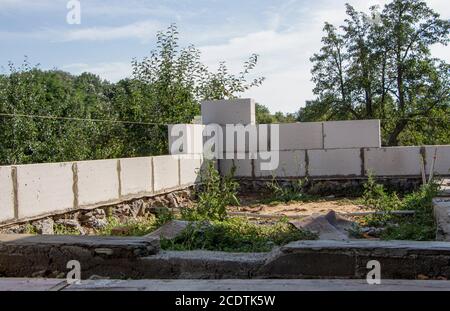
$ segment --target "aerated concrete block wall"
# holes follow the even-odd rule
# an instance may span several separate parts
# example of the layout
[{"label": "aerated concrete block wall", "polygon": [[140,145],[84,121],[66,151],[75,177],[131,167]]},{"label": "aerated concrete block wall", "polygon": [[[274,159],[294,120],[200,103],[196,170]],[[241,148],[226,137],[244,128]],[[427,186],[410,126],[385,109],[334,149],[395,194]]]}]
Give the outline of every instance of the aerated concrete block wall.
[{"label": "aerated concrete block wall", "polygon": [[104,205],[114,204],[127,200],[185,188],[198,182],[199,178],[198,172],[202,165],[203,161],[202,157],[175,156],[167,155],[167,156],[133,158],[102,160],[10,166],[0,166],[0,224],[6,224],[23,221],[79,209],[92,208]]}]

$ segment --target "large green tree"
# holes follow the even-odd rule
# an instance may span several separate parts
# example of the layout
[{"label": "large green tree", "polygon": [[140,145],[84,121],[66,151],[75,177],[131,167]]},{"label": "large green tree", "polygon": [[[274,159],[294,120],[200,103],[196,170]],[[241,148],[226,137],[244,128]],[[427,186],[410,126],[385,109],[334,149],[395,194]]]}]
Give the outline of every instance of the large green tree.
[{"label": "large green tree", "polygon": [[322,49],[311,58],[313,65],[312,74],[317,98],[299,112],[299,120],[306,121],[318,120],[365,119],[382,118],[383,140],[386,145],[437,143],[450,143],[449,130],[450,99],[449,86],[449,65],[443,61],[432,57],[430,49],[435,44],[447,44],[449,39],[449,21],[444,20],[423,1],[415,0],[394,0],[380,11],[378,7],[371,7],[369,14],[358,12],[351,6],[347,5],[347,19],[339,29],[329,23],[325,23]]}]

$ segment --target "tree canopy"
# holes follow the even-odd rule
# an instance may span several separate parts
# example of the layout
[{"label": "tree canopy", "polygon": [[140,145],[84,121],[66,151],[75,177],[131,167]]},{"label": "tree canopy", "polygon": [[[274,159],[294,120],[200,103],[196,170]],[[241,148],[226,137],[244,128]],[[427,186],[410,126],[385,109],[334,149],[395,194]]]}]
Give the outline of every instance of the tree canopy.
[{"label": "tree canopy", "polygon": [[346,5],[347,17],[344,24],[337,28],[329,23],[325,23],[321,50],[310,59],[313,65],[312,80],[315,85],[314,94],[318,97],[299,111],[298,120],[303,121],[361,119],[382,119],[383,143],[387,145],[412,144],[429,144],[450,143],[450,123],[449,64],[442,60],[432,57],[430,50],[433,45],[439,44],[448,45],[450,21],[441,19],[439,14],[430,9],[424,1],[414,0],[393,0],[381,9],[376,6],[371,7],[369,13],[358,12],[350,5]]}]

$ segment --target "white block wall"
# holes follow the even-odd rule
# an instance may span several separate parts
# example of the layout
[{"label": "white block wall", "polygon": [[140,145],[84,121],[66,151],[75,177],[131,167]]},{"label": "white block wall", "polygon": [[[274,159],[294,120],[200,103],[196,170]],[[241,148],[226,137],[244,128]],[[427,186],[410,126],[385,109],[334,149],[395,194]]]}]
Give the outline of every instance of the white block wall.
[{"label": "white block wall", "polygon": [[154,192],[161,192],[176,188],[180,185],[179,177],[179,156],[159,156],[153,157],[154,185]]},{"label": "white block wall", "polygon": [[261,170],[261,162],[269,162],[269,160],[255,160],[254,168],[255,172],[255,177],[269,177],[273,176],[282,177],[303,177],[306,175],[306,171],[305,150],[297,150],[293,151],[279,151],[279,165],[277,169],[273,171],[265,170]]},{"label": "white block wall", "polygon": [[425,148],[426,152],[426,168],[427,174],[430,174],[433,158],[435,154],[435,150],[437,150],[436,154],[436,158],[434,166],[434,174],[439,175],[450,175],[450,146],[444,146],[428,146]]},{"label": "white block wall", "polygon": [[234,159],[226,160],[228,159],[224,159],[219,161],[220,165],[221,174],[224,175],[228,174],[233,166],[233,165],[236,167],[235,174],[236,177],[252,177],[253,172],[252,165],[252,160],[248,159]]},{"label": "white block wall", "polygon": [[337,121],[325,122],[323,123],[324,129],[324,149],[335,148],[350,148],[373,147],[381,147],[380,132],[380,120],[356,120],[354,121]]},{"label": "white block wall", "polygon": [[366,175],[370,172],[378,176],[410,176],[414,175],[419,176],[421,175],[421,160],[420,147],[390,147],[388,148],[368,148],[364,150],[365,167]]},{"label": "white block wall", "polygon": [[222,125],[229,124],[253,124],[256,122],[255,115],[255,103],[253,99],[234,99],[232,100],[224,100],[204,101],[201,103],[202,123],[205,124],[209,124],[213,123]]},{"label": "white block wall", "polygon": [[152,184],[153,186],[152,157],[140,157],[138,158],[134,158],[120,159],[120,173],[121,191],[121,195],[124,196],[148,193],[153,193]]},{"label": "white block wall", "polygon": [[78,174],[78,202],[79,206],[95,204],[111,201],[119,199],[119,187],[118,164],[118,159],[113,159],[111,160],[102,160],[77,162]]},{"label": "white block wall", "polygon": [[186,158],[181,156],[180,159],[180,185],[182,186],[186,186],[195,184],[196,182],[200,182],[200,171],[202,163],[201,159],[194,156],[190,157],[186,157]]},{"label": "white block wall", "polygon": [[73,178],[72,163],[51,163],[43,165],[39,164],[29,165],[23,165],[17,166],[17,170],[18,204],[19,208],[18,213],[18,218],[30,217],[70,209],[74,207]]},{"label": "white block wall", "polygon": [[[308,122],[304,123],[279,124],[279,150],[293,150],[318,149],[323,149],[323,139],[322,122]],[[272,148],[273,151],[277,149]]]},{"label": "white block wall", "polygon": [[12,170],[11,167],[0,167],[0,222],[10,220],[14,218],[14,200],[13,185],[11,173]]},{"label": "white block wall", "polygon": [[[196,124],[178,124],[180,125],[168,125],[169,147],[169,154],[199,154],[203,153],[203,133],[204,125]],[[175,141],[176,141],[181,137],[183,137],[183,150],[176,149],[173,153],[171,149]],[[178,132],[181,128],[182,134]],[[177,126],[177,128],[173,127]]]},{"label": "white block wall", "polygon": [[308,160],[308,170],[309,176],[315,177],[334,176],[361,176],[362,166],[361,153],[360,149],[328,149],[324,150],[307,150]]}]

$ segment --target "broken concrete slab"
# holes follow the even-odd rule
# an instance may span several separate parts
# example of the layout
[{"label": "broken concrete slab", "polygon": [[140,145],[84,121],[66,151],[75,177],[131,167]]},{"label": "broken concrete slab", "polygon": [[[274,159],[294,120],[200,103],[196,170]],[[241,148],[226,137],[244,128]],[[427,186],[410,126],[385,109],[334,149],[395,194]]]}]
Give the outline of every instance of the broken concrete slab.
[{"label": "broken concrete slab", "polygon": [[173,220],[168,222],[156,230],[152,232],[149,234],[145,235],[145,237],[156,238],[172,239],[179,235],[182,231],[186,229],[192,222],[188,221],[178,220]]},{"label": "broken concrete slab", "polygon": [[[158,239],[129,237],[71,236],[41,235],[37,236],[13,234],[14,235],[0,235],[0,275],[17,277],[26,276],[56,277],[67,272],[67,263],[72,260],[76,260],[80,262],[82,269],[82,277],[86,278],[93,274],[112,274],[111,271],[119,269],[129,273],[131,266],[138,258],[155,254],[159,251],[159,243]],[[123,276],[120,272],[117,276]]]},{"label": "broken concrete slab", "polygon": [[441,278],[448,279],[450,275],[450,268],[448,264],[450,257],[450,243],[444,242],[389,241],[377,241],[356,240],[352,241],[303,241],[293,242],[281,247],[270,254],[264,265],[257,273],[257,277],[284,278],[365,278],[368,272],[367,263],[372,260],[380,261],[382,278],[403,279],[415,279],[422,275],[432,278]]},{"label": "broken concrete slab", "polygon": [[308,230],[315,233],[319,235],[319,240],[348,240],[347,230],[351,228],[353,222],[350,221],[341,216],[337,215],[334,211],[330,211],[326,214],[320,214],[316,213],[310,216],[308,216],[298,221],[289,222],[299,229]]},{"label": "broken concrete slab", "polygon": [[436,223],[436,240],[441,241],[450,241],[450,198],[443,197],[433,198],[433,206]]}]

